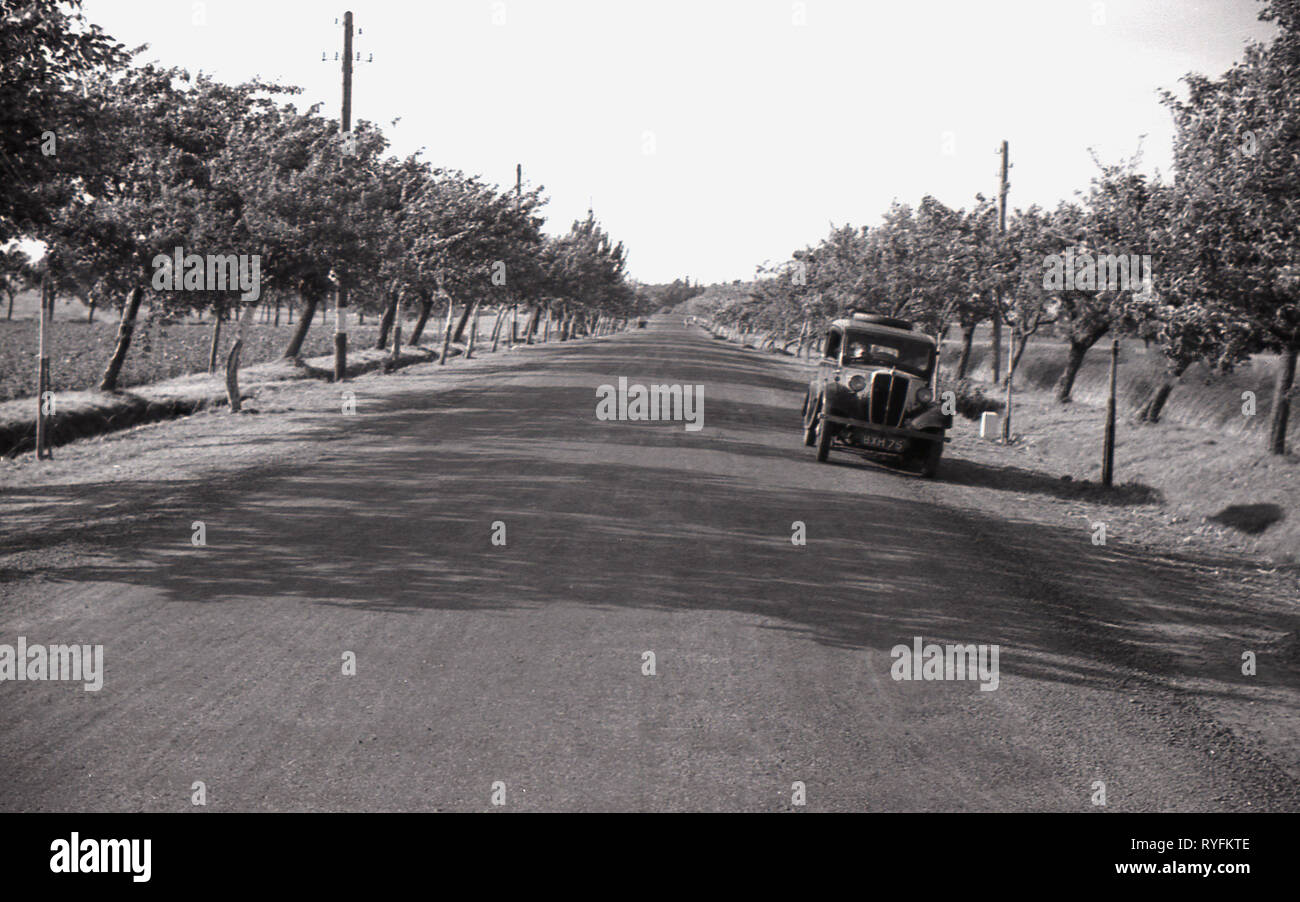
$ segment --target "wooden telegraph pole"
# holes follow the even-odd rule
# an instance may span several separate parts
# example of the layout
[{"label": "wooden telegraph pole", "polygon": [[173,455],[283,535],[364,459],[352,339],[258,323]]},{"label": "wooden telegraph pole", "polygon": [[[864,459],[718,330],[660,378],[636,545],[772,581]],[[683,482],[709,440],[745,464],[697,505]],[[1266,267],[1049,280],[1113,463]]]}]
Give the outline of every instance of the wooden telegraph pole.
[{"label": "wooden telegraph pole", "polygon": [[[513,302],[510,323],[510,334],[509,347],[513,348],[514,344],[518,341],[517,330],[518,308],[518,299],[514,292],[508,290],[508,294]],[[517,162],[516,167],[515,202],[516,214],[521,206],[522,182],[522,164]],[[527,339],[527,343],[531,344],[531,339]]]},{"label": "wooden telegraph pole", "polygon": [[[344,13],[344,33],[342,71],[342,136],[345,156],[351,151],[348,144],[351,137],[351,103],[353,60],[353,15],[350,10]],[[347,337],[346,311],[348,296],[344,273],[344,267],[340,265],[336,287],[335,328],[334,343],[335,354],[334,367],[334,381],[341,381],[346,377]]]},{"label": "wooden telegraph pole", "polygon": [[1013,331],[1008,342],[1007,377],[1005,392],[1005,408],[1000,431],[1000,438],[1005,442],[1010,442],[1012,434],[1013,384],[1013,378],[1012,365],[1014,356],[1015,335]]},{"label": "wooden telegraph pole", "polygon": [[[995,309],[991,324],[991,369],[995,386],[1000,378],[1002,335],[1002,326],[1000,310],[1000,299],[995,298]],[[1002,235],[1006,233],[1006,213],[1008,189],[1009,149],[1008,142],[1003,140],[1000,152],[1001,158],[998,211],[999,209],[999,230]]]},{"label": "wooden telegraph pole", "polygon": [[35,440],[37,460],[52,459],[48,431],[52,400],[48,348],[48,311],[52,298],[52,291],[49,270],[49,261],[47,252],[46,267],[42,276],[41,289],[38,348],[38,388],[37,397],[38,405]]},{"label": "wooden telegraph pole", "polygon": [[[1012,362],[1014,357],[1015,336],[1013,332],[1008,343],[1007,374],[1004,415],[1002,420],[1000,436],[1004,442],[1010,442],[1012,436],[1013,386]],[[1006,234],[1006,214],[1007,196],[1009,188],[1008,175],[1009,142],[1004,140],[1001,146],[1001,159],[999,197],[999,231],[1002,236]],[[1001,298],[995,300],[991,354],[992,370],[995,386],[999,376],[999,371],[1001,344]]]},{"label": "wooden telegraph pole", "polygon": [[1113,339],[1111,349],[1111,361],[1109,377],[1109,387],[1104,438],[1102,470],[1101,479],[1103,486],[1110,488],[1113,484],[1117,374],[1119,347],[1119,339]]}]

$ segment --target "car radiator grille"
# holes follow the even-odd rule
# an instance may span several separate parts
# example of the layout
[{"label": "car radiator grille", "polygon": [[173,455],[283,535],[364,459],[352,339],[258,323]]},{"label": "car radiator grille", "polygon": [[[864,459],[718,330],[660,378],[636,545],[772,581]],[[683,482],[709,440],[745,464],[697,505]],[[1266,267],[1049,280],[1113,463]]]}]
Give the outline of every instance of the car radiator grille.
[{"label": "car radiator grille", "polygon": [[876,372],[872,377],[870,389],[869,420],[874,424],[898,428],[901,422],[905,406],[908,387],[908,379],[886,372]]}]

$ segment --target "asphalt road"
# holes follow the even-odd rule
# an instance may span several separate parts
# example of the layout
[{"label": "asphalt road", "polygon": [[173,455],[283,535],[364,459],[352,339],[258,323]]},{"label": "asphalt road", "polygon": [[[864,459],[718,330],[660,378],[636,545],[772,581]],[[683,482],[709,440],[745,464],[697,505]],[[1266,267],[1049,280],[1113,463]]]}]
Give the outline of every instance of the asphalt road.
[{"label": "asphalt road", "polygon": [[[146,512],[128,531],[80,537],[82,557],[40,583],[41,598],[0,612],[0,641],[103,643],[106,681],[97,694],[63,683],[0,682],[0,809],[15,810],[191,810],[192,783],[204,782],[209,810],[492,810],[494,783],[505,783],[505,810],[792,810],[795,781],[806,786],[806,810],[1091,810],[1102,780],[1109,810],[1297,810],[1297,782],[1246,738],[1224,731],[1199,709],[1195,692],[1170,689],[1178,662],[1143,640],[1142,620],[1190,590],[1137,558],[1117,558],[1080,537],[945,502],[945,486],[843,457],[818,465],[798,433],[800,386],[790,366],[717,342],[669,317],[597,342],[550,345],[436,391],[413,391],[319,429],[326,456],[309,468],[286,463],[201,487],[134,486],[131,497]],[[620,378],[704,386],[704,428],[596,420],[596,387]],[[999,686],[983,692],[976,681],[892,680],[890,648],[925,641],[999,646]],[[206,523],[207,547],[191,545],[192,521]],[[93,494],[61,499],[72,510],[97,503]],[[791,543],[794,521],[806,525],[806,546]],[[356,655],[356,675],[342,673],[344,653]]]}]

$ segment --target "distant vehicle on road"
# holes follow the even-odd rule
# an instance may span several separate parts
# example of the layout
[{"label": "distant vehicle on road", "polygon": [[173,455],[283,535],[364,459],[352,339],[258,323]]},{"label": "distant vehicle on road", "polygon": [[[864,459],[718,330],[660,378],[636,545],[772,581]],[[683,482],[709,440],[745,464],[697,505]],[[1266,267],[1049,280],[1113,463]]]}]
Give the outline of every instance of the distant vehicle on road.
[{"label": "distant vehicle on road", "polygon": [[882,457],[892,465],[910,467],[928,478],[936,477],[952,416],[944,414],[932,395],[930,384],[938,354],[934,339],[912,329],[911,322],[854,311],[851,316],[834,321],[827,330],[824,353],[802,403],[804,444],[816,448],[816,460],[824,462],[832,449]]}]

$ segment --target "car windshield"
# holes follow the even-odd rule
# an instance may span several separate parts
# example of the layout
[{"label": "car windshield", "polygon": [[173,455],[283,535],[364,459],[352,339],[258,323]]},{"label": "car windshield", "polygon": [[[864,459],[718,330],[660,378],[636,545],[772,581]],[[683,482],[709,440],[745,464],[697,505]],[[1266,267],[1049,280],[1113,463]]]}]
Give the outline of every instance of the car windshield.
[{"label": "car windshield", "polygon": [[928,342],[893,336],[874,334],[850,333],[846,338],[843,360],[845,364],[894,367],[922,376],[928,375],[933,347]]}]

